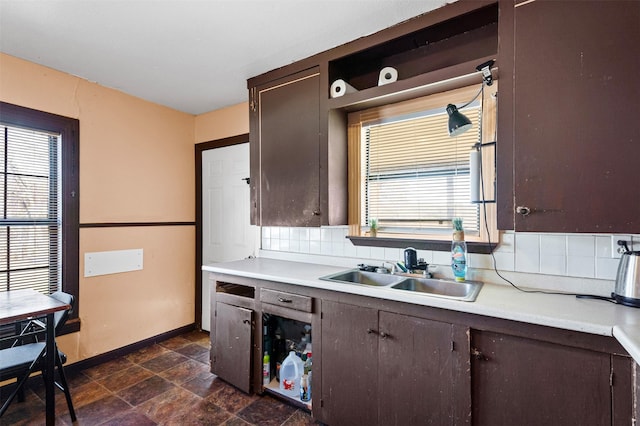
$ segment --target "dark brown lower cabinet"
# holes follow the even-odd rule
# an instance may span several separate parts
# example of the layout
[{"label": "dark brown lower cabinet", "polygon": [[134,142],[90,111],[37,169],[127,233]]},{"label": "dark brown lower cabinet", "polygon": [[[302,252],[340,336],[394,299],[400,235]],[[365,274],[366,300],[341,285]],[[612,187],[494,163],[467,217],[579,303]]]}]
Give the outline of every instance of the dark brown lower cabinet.
[{"label": "dark brown lower cabinet", "polygon": [[319,420],[329,425],[377,425],[378,390],[377,379],[378,326],[377,310],[369,308],[322,300],[321,326],[322,330],[321,355],[322,393],[320,410],[314,407],[314,413]]},{"label": "dark brown lower cabinet", "polygon": [[472,385],[472,425],[505,426],[517,425],[594,426],[618,424],[631,424],[631,362],[629,358],[591,350],[492,332],[473,330],[472,335],[471,365]]},{"label": "dark brown lower cabinet", "polygon": [[321,421],[331,425],[442,425],[453,424],[454,374],[452,348],[453,328],[451,324],[336,302],[322,301],[322,387],[321,410],[313,410]]},{"label": "dark brown lower cabinet", "polygon": [[211,334],[212,348],[212,364],[211,371],[224,380],[232,384],[241,390],[248,393],[251,389],[252,321],[253,310],[235,306],[220,302],[215,303],[215,331]]},{"label": "dark brown lower cabinet", "polygon": [[[253,329],[262,330],[262,314],[280,315],[313,324],[313,418],[329,426],[358,425],[404,426],[421,425],[528,426],[576,426],[631,425],[640,414],[637,396],[640,392],[635,363],[614,338],[532,324],[315,289],[297,288],[272,282],[221,276],[217,278],[212,308],[211,355],[213,373],[245,392],[260,392],[263,343]],[[297,309],[290,309],[291,299],[300,302]],[[260,294],[261,303],[256,305],[255,294]]]},{"label": "dark brown lower cabinet", "polygon": [[378,425],[445,425],[454,424],[454,406],[455,392],[454,367],[455,357],[452,338],[453,328],[452,324],[381,311],[379,311],[379,322],[380,340],[378,352],[378,370],[380,402],[378,406]]}]

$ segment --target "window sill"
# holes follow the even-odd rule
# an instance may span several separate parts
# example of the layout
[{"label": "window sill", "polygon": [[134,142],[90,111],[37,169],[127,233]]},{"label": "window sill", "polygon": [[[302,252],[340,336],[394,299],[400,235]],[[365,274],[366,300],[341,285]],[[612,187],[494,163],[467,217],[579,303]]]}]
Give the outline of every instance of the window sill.
[{"label": "window sill", "polygon": [[[371,246],[391,248],[403,248],[412,247],[419,250],[451,251],[451,241],[441,240],[404,239],[398,238],[372,237],[346,236],[356,246]],[[476,242],[467,242],[467,249],[469,253],[484,254],[490,254],[496,248],[496,244],[492,243]]]}]

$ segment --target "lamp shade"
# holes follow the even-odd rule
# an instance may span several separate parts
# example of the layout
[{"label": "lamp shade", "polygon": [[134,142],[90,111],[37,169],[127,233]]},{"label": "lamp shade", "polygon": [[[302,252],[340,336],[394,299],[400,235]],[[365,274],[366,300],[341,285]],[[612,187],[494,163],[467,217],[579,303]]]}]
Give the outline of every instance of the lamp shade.
[{"label": "lamp shade", "polygon": [[472,127],[472,123],[466,116],[459,112],[456,106],[452,104],[448,104],[446,108],[449,117],[448,122],[449,135],[453,137],[463,133]]}]

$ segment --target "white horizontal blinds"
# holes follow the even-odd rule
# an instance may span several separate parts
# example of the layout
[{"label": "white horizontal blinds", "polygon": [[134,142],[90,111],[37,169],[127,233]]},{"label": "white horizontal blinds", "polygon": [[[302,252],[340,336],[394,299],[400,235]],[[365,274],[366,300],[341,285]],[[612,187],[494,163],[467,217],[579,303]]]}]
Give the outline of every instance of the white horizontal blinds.
[{"label": "white horizontal blinds", "polygon": [[59,136],[43,132],[13,127],[1,126],[3,141],[1,150],[2,162],[0,177],[1,192],[0,197],[1,210],[0,227],[0,291],[31,288],[47,294],[57,290],[59,285],[60,265],[60,244],[59,239],[61,223],[59,218],[58,179],[58,164]]},{"label": "white horizontal blinds", "polygon": [[363,195],[362,224],[368,226],[370,218],[377,218],[382,232],[437,233],[451,230],[453,217],[463,217],[466,232],[473,234],[479,232],[479,207],[470,202],[469,181],[469,152],[480,139],[479,123],[480,106],[466,108],[462,111],[474,124],[472,130],[453,138],[448,135],[448,116],[443,109],[424,112],[416,116],[400,118],[363,126],[363,138],[362,191]]}]

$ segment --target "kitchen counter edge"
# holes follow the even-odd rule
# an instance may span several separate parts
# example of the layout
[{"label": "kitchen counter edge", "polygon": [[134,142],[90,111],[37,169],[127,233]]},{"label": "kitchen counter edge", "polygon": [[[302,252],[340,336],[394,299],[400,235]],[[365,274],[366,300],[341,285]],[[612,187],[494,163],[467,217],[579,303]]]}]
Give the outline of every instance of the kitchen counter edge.
[{"label": "kitchen counter edge", "polygon": [[588,299],[578,299],[573,296],[556,294],[526,293],[506,285],[485,283],[475,302],[465,302],[440,298],[391,289],[352,284],[343,284],[320,280],[320,277],[348,269],[344,267],[262,258],[252,258],[242,260],[204,265],[202,271],[265,280],[354,294],[486,316],[612,337],[616,338],[638,364],[640,361],[640,309],[610,303],[605,301]]}]

